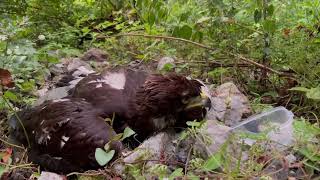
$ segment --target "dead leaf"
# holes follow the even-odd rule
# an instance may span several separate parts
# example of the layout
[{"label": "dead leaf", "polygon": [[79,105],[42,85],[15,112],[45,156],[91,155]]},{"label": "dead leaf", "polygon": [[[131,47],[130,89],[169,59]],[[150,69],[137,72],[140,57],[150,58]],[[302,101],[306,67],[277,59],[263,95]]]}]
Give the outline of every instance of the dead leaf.
[{"label": "dead leaf", "polygon": [[12,148],[7,148],[4,155],[3,154],[2,160],[4,163],[8,163],[10,158],[12,154]]},{"label": "dead leaf", "polygon": [[14,87],[15,84],[14,84],[11,74],[8,70],[0,68],[0,84],[5,87],[11,88]]}]

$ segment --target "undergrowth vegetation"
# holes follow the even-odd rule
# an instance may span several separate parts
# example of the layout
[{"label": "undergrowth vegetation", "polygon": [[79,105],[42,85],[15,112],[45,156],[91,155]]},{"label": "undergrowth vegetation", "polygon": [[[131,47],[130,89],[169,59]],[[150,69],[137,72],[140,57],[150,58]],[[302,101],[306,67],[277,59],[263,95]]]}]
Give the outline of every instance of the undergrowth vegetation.
[{"label": "undergrowth vegetation", "polygon": [[[98,47],[108,52],[110,63],[115,66],[129,63],[135,60],[146,62],[153,62],[164,56],[171,56],[177,59],[175,70],[203,79],[209,83],[217,85],[232,80],[247,94],[256,113],[270,106],[285,106],[296,114],[295,130],[298,140],[292,151],[299,154],[309,177],[320,172],[320,149],[319,145],[320,123],[320,1],[310,0],[293,0],[289,1],[275,0],[164,0],[59,0],[5,0],[0,2],[0,68],[11,70],[18,90],[3,91],[0,100],[0,113],[1,125],[17,109],[33,103],[36,98],[35,93],[48,80],[49,68],[62,58],[80,56],[87,48]],[[226,156],[230,155],[222,150],[207,160],[201,159],[190,159],[190,169],[196,168],[188,173],[179,168],[168,176],[164,164],[149,170],[161,177],[172,178],[185,175],[192,179],[198,177],[193,173],[198,171],[213,172],[220,167],[219,176],[229,178],[248,178],[259,175],[261,168],[252,158],[246,167],[231,167]],[[250,149],[251,157],[259,157],[266,154],[258,145]],[[137,165],[129,167],[130,174],[136,178],[144,176]],[[195,133],[196,129],[192,124],[188,130],[190,137]],[[2,164],[0,172],[4,172],[5,166]]]}]

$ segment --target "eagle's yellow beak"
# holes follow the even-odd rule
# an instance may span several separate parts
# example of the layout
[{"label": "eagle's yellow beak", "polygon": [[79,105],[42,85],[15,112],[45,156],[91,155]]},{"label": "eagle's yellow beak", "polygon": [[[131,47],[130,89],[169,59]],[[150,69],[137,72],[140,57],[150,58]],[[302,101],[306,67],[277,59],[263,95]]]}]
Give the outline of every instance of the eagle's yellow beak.
[{"label": "eagle's yellow beak", "polygon": [[185,109],[191,109],[197,107],[199,107],[208,108],[210,111],[211,107],[211,101],[209,97],[202,91],[200,94],[201,95],[190,99]]}]

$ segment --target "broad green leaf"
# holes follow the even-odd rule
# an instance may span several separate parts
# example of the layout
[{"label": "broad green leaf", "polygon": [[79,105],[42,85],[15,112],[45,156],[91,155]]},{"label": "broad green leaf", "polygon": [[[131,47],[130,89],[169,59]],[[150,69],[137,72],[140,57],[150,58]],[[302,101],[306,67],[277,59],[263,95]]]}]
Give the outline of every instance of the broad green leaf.
[{"label": "broad green leaf", "polygon": [[263,23],[263,27],[264,31],[268,32],[269,33],[274,33],[276,29],[276,24],[274,20],[265,20]]},{"label": "broad green leaf", "polygon": [[309,89],[309,90],[306,94],[307,98],[315,100],[320,100],[320,87],[316,87],[318,88],[313,88]]},{"label": "broad green leaf", "polygon": [[16,94],[10,91],[6,91],[3,96],[8,99],[14,102],[18,102],[19,100]]},{"label": "broad green leaf", "polygon": [[298,151],[303,155],[310,160],[314,162],[319,162],[320,164],[320,154],[319,154],[312,149],[310,147],[310,149],[306,147],[300,147]]},{"label": "broad green leaf", "polygon": [[95,158],[99,165],[103,166],[107,164],[113,157],[115,153],[115,150],[110,150],[112,151],[107,152],[100,148],[96,148],[95,154]]},{"label": "broad green leaf", "polygon": [[315,137],[320,135],[320,128],[313,125],[303,119],[296,119],[293,124],[294,129],[294,133],[297,138],[299,138],[304,141],[309,142],[307,141],[312,141]]},{"label": "broad green leaf", "polygon": [[192,34],[192,28],[190,26],[186,25],[182,26],[179,30],[179,34],[178,32],[179,37],[186,39],[190,39]]},{"label": "broad green leaf", "polygon": [[90,31],[89,27],[85,27],[80,30],[84,33],[82,34],[85,35],[89,33]]},{"label": "broad green leaf", "polygon": [[222,156],[221,152],[217,152],[219,153],[216,153],[209,158],[205,163],[203,167],[205,170],[209,171],[214,170],[220,167],[222,162]]},{"label": "broad green leaf", "polygon": [[35,87],[35,82],[33,81],[26,81],[22,83],[21,86],[21,87],[24,92],[28,92],[32,91]]},{"label": "broad green leaf", "polygon": [[261,20],[262,14],[261,10],[256,9],[254,12],[254,19],[255,23],[257,23]]},{"label": "broad green leaf", "polygon": [[121,140],[125,140],[124,139],[131,136],[135,134],[135,133],[131,128],[127,127],[126,127],[123,133],[123,135],[121,139]]},{"label": "broad green leaf", "polygon": [[307,92],[309,91],[309,89],[304,87],[294,87],[288,90],[294,91]]},{"label": "broad green leaf", "polygon": [[271,17],[272,16],[274,12],[274,8],[273,4],[271,4],[267,7],[266,11],[267,9],[267,16]]},{"label": "broad green leaf", "polygon": [[169,177],[169,180],[174,180],[174,178],[178,177],[183,176],[183,169],[181,168],[176,169],[173,173],[172,171],[172,173]]}]

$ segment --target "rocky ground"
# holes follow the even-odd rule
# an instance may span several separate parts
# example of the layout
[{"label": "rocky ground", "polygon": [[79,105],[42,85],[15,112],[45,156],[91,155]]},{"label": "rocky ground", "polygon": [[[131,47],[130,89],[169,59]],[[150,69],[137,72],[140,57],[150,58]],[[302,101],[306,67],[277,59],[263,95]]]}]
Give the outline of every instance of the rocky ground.
[{"label": "rocky ground", "polygon": [[[216,87],[207,83],[207,93],[211,98],[213,108],[208,112],[206,120],[202,123],[192,125],[180,135],[173,132],[163,132],[145,141],[136,150],[129,150],[123,153],[123,157],[113,163],[104,170],[88,172],[81,175],[92,177],[92,176],[99,177],[103,179],[118,179],[125,178],[130,179],[135,177],[133,172],[137,169],[145,169],[141,173],[148,179],[156,178],[154,167],[161,165],[166,165],[165,173],[170,174],[181,167],[185,171],[192,171],[195,176],[202,177],[225,177],[218,172],[222,172],[219,165],[211,171],[202,172],[196,168],[197,164],[203,164],[203,160],[211,159],[215,155],[219,159],[219,154],[227,154],[231,155],[229,161],[230,171],[235,168],[246,170],[251,172],[254,167],[250,167],[250,163],[261,166],[261,170],[252,176],[251,178],[264,176],[277,179],[300,178],[304,176],[304,171],[299,163],[299,158],[294,154],[290,153],[290,144],[281,147],[266,140],[261,144],[258,140],[259,145],[249,144],[244,145],[245,142],[238,139],[233,132],[233,128],[246,118],[253,114],[248,98],[240,91],[234,83],[229,82]],[[46,100],[60,99],[66,96],[68,92],[77,82],[90,73],[113,66],[108,61],[108,54],[98,49],[91,49],[81,57],[75,58],[62,59],[60,63],[51,67],[47,79],[47,83],[35,93],[39,97],[35,105],[40,104]],[[37,167],[29,164],[24,150],[18,147],[13,148],[10,144],[2,143],[2,149],[8,148],[2,154],[14,157],[12,165],[11,171],[3,175],[2,179],[31,179],[37,177],[44,180],[57,179],[66,179],[66,176],[62,176],[47,172],[41,172],[41,175],[37,174]],[[132,62],[127,65],[129,68],[142,69],[148,71],[161,71],[170,64],[171,69],[175,67],[175,59],[170,57],[163,57],[156,63],[147,64],[137,61]],[[61,78],[69,74],[76,78],[71,83],[66,86],[56,83],[61,82]],[[252,157],[252,147],[264,148],[264,153],[259,153],[259,157]],[[1,126],[1,138],[6,138],[6,126]],[[9,150],[12,149],[20,152],[13,155]],[[286,138],[292,138],[289,134]],[[158,174],[162,170],[156,170]]]}]

